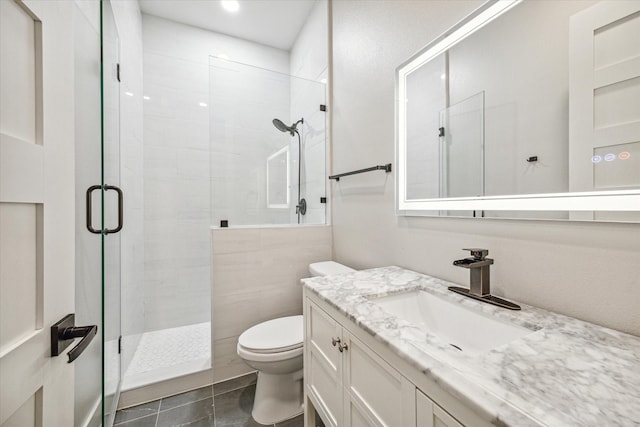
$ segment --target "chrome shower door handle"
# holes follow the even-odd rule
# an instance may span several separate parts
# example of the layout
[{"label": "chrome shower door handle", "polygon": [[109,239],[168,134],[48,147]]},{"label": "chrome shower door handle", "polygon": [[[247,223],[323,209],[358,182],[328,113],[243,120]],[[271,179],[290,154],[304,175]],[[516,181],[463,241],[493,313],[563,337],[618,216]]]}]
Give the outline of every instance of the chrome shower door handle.
[{"label": "chrome shower door handle", "polygon": [[123,226],[123,192],[119,187],[110,185],[105,185],[104,188],[105,191],[112,190],[116,191],[118,196],[118,226],[114,229],[105,229],[103,234],[111,234],[119,232]]}]

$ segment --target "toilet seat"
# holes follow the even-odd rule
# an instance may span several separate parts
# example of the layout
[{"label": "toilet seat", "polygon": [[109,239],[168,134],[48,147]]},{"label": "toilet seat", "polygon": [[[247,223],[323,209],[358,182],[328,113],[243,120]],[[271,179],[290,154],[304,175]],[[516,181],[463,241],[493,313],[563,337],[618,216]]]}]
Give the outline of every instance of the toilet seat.
[{"label": "toilet seat", "polygon": [[302,356],[303,352],[303,348],[301,344],[300,347],[285,351],[266,353],[257,353],[247,349],[246,349],[239,344],[237,346],[237,355],[246,361],[257,362],[278,362]]},{"label": "toilet seat", "polygon": [[246,353],[259,354],[267,354],[284,353],[296,350],[301,349],[303,344],[303,315],[297,315],[270,320],[256,325],[248,329],[241,334],[238,339],[238,351],[242,350]]}]

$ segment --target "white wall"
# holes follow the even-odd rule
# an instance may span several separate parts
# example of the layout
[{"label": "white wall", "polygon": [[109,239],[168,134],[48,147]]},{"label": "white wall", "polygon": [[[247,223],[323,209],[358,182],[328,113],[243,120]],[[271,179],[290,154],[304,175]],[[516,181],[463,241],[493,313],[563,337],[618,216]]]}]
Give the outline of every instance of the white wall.
[{"label": "white wall", "polygon": [[[451,266],[452,261],[465,256],[462,247],[487,247],[495,263],[492,269],[493,292],[511,299],[638,335],[640,331],[640,261],[640,224],[617,224],[568,222],[396,217],[394,213],[394,180],[392,174],[373,173],[351,177],[333,185],[333,235],[336,260],[356,268],[366,268],[394,264],[463,284],[468,284],[468,271]],[[336,172],[392,161],[394,154],[394,69],[403,61],[479,5],[481,1],[335,1],[333,5],[333,104],[331,109],[333,126],[333,167]]]},{"label": "white wall", "polygon": [[209,183],[210,172],[209,157],[209,108],[199,103],[209,104],[209,55],[226,54],[230,60],[287,73],[289,64],[287,52],[223,35],[172,22],[143,14],[144,76],[144,95],[150,98],[144,102],[144,120],[145,304],[145,330],[154,330],[208,321],[210,317],[210,268],[209,235],[210,216]]}]

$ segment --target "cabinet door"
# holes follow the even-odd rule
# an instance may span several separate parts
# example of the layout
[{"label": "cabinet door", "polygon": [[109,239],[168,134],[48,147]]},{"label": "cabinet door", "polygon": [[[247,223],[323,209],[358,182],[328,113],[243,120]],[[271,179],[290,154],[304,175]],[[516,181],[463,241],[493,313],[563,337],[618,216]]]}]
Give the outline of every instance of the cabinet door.
[{"label": "cabinet door", "polygon": [[415,386],[379,357],[367,346],[344,330],[343,335],[343,342],[347,347],[343,352],[345,359],[345,375],[343,380],[345,389],[345,427],[376,426],[404,427],[415,426]]},{"label": "cabinet door", "polygon": [[458,422],[440,407],[429,399],[425,394],[416,389],[416,399],[417,427],[463,427],[463,425]]},{"label": "cabinet door", "polygon": [[305,355],[305,369],[307,392],[313,400],[315,409],[321,415],[326,427],[342,427],[343,394],[342,389],[343,363],[342,353],[338,351],[338,346],[333,344],[333,339],[341,338],[342,328],[336,321],[313,303],[307,303],[305,315],[306,326]]}]

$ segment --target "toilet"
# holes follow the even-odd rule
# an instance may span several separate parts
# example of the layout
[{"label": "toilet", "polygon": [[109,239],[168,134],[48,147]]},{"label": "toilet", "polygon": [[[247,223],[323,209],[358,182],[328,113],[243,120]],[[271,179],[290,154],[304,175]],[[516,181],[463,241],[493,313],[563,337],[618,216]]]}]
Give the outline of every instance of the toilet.
[{"label": "toilet", "polygon": [[[303,412],[303,315],[278,318],[260,323],[244,331],[238,338],[237,353],[248,365],[258,371],[258,376],[252,414],[255,421],[261,424],[273,424],[296,416]],[[356,270],[332,261],[327,261],[309,264],[309,272],[313,277],[348,273]]]}]

